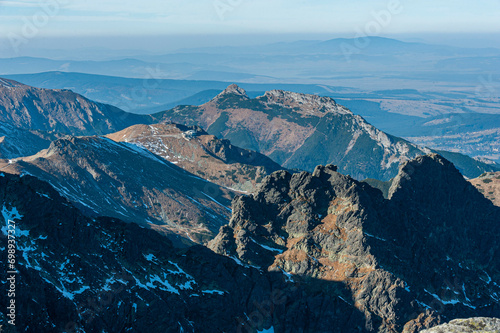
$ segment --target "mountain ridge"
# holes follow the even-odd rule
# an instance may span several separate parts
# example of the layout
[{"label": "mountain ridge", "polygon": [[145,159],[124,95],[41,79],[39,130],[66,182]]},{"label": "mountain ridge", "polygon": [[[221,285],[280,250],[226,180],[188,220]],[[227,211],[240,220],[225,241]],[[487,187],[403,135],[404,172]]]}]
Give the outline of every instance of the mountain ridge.
[{"label": "mountain ridge", "polygon": [[[14,220],[18,229],[18,249],[19,293],[17,297],[19,327],[28,332],[48,332],[70,330],[101,331],[146,330],[153,332],[241,331],[308,332],[357,332],[414,333],[457,317],[498,316],[500,288],[494,281],[498,281],[500,247],[497,218],[500,211],[471,186],[449,162],[437,155],[428,155],[405,163],[401,168],[389,201],[377,190],[337,172],[335,166],[318,166],[312,174],[305,172],[293,174],[280,170],[265,178],[259,191],[250,196],[241,196],[233,201],[233,213],[231,221],[210,244],[218,255],[201,246],[179,249],[158,233],[114,218],[85,216],[47,183],[28,175],[22,177],[0,172],[0,201],[4,223],[0,236],[5,238],[8,220]],[[454,214],[435,212],[433,199],[442,201]],[[6,298],[1,298],[0,324],[6,322]],[[56,311],[55,303],[64,305],[65,311]],[[466,230],[452,228],[466,222]],[[424,190],[431,198],[420,198]],[[423,181],[433,185],[427,189]]]},{"label": "mountain ridge", "polygon": [[221,140],[198,127],[189,127],[171,123],[173,124],[136,125],[115,133],[106,136],[111,139],[118,142],[126,142],[138,145],[196,175],[219,185],[246,192],[251,192],[262,178],[275,171],[283,169],[282,167],[267,157],[256,152],[233,146],[228,140]]},{"label": "mountain ridge", "polygon": [[12,80],[1,79],[0,90],[0,121],[7,123],[19,128],[77,135],[87,135],[106,134],[112,131],[116,131],[145,120],[145,117],[140,116],[125,112],[113,106],[91,101],[86,98],[67,89],[58,90],[34,88]]},{"label": "mountain ridge", "polygon": [[[419,155],[430,153],[430,149],[418,146],[400,138],[384,133],[368,123],[362,117],[355,115],[348,109],[338,104],[331,98],[276,90],[268,91],[263,95],[252,99],[239,87],[233,85],[210,101],[200,106],[179,106],[173,109],[152,115],[156,122],[172,122],[200,126],[206,129],[208,133],[228,139],[237,146],[257,151],[266,155],[286,168],[312,171],[317,164],[336,163],[344,173],[352,174],[356,179],[371,178],[386,180],[396,176],[398,164]],[[479,176],[483,167],[488,171],[496,170],[494,165],[487,166],[464,156],[459,167],[469,177]]]},{"label": "mountain ridge", "polygon": [[6,160],[0,160],[0,170],[14,174],[35,176],[49,183],[81,210],[91,216],[109,216],[151,228],[176,239],[180,237],[200,243],[209,238],[221,225],[225,224],[230,215],[230,201],[235,191],[209,182],[182,169],[141,147],[127,143],[119,143],[103,137],[78,137],[68,136],[52,142],[49,148],[29,157]]}]

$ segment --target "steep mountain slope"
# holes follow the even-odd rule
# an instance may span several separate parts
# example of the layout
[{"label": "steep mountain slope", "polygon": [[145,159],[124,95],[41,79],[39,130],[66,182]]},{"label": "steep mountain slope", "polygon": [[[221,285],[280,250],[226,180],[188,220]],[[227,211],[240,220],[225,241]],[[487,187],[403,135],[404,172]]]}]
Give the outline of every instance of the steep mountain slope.
[{"label": "steep mountain slope", "polygon": [[477,178],[470,180],[470,183],[474,186],[487,198],[493,202],[496,206],[500,206],[500,172],[492,173],[486,173]]},{"label": "steep mountain slope", "polygon": [[143,117],[125,112],[113,106],[94,102],[69,90],[60,90],[40,89],[21,84],[15,81],[0,78],[0,121],[22,129],[53,131],[75,135],[84,135],[107,134],[147,120]]},{"label": "steep mountain slope", "polygon": [[233,201],[233,214],[229,225],[222,227],[217,237],[208,244],[215,251],[269,271],[284,272],[292,279],[302,275],[314,280],[341,282],[351,293],[344,299],[365,314],[367,328],[387,332],[416,331],[443,318],[482,316],[500,316],[500,286],[494,281],[500,281],[500,209],[494,206],[466,181],[450,162],[437,155],[419,157],[402,165],[389,190],[389,199],[384,199],[380,191],[337,172],[335,166],[317,167],[313,174],[305,172],[293,175],[283,171],[277,172],[266,178],[260,189],[251,196],[239,197]]},{"label": "steep mountain slope", "polygon": [[39,131],[20,129],[9,124],[0,122],[0,158],[13,158],[32,155],[43,149],[45,149],[49,147],[51,141],[61,136],[56,133],[50,133]]},{"label": "steep mountain slope", "polygon": [[[152,116],[158,121],[180,123],[188,125],[198,125],[206,129],[208,133],[228,139],[237,146],[258,151],[268,156],[286,168],[294,168],[312,171],[317,164],[335,163],[341,172],[349,174],[358,179],[371,178],[387,180],[396,175],[400,163],[431,151],[385,133],[368,124],[362,117],[356,115],[330,98],[274,90],[254,99],[250,99],[244,90],[235,85],[232,85],[211,101],[199,107],[181,106]],[[461,154],[466,166],[460,168],[467,177],[475,177],[486,171],[495,171],[497,166],[483,164]],[[482,167],[475,168],[477,163]]]},{"label": "steep mountain slope", "polygon": [[106,136],[115,141],[132,143],[144,148],[161,157],[194,174],[220,185],[244,191],[252,191],[259,182],[266,176],[275,171],[282,169],[280,165],[265,156],[255,152],[233,146],[228,140],[221,140],[214,136],[207,133],[198,127],[190,127],[174,124],[158,124],[154,125],[136,125],[119,132]]},{"label": "steep mountain slope", "polygon": [[107,138],[95,137],[67,137],[53,142],[48,149],[29,157],[0,161],[0,170],[11,173],[32,175],[50,183],[65,197],[71,200],[78,207],[95,215],[116,217],[129,222],[133,222],[161,231],[171,231],[198,242],[208,239],[222,225],[226,224],[231,213],[229,207],[233,191],[226,189],[195,176],[144,149],[132,144],[115,142]]},{"label": "steep mountain slope", "polygon": [[[285,275],[256,269],[215,254],[202,246],[196,246],[181,250],[172,246],[169,240],[153,231],[107,217],[89,218],[73,207],[46,183],[30,176],[22,177],[0,173],[0,214],[2,251],[6,248],[9,225],[15,225],[16,235],[16,297],[16,330],[30,333],[61,332],[208,332],[366,332],[363,315],[354,307],[335,295],[307,288],[299,278],[292,283]],[[6,333],[14,327],[7,322],[13,318],[7,317],[10,298],[0,297],[0,324]],[[7,289],[6,268],[0,274],[2,289]],[[340,294],[345,288],[339,283],[329,283],[330,288],[337,287]],[[7,268],[6,256],[1,256],[0,263]]]}]

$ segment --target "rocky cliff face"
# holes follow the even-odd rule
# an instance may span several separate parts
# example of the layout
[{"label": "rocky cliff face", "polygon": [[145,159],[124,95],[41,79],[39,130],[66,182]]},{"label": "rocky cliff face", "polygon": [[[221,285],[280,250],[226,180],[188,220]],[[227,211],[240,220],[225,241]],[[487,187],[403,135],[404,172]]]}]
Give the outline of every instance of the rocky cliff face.
[{"label": "rocky cliff face", "polygon": [[[494,282],[500,279],[499,245],[500,211],[467,182],[450,162],[437,155],[428,155],[405,163],[400,169],[389,192],[389,200],[385,199],[380,191],[339,173],[335,166],[317,167],[312,174],[305,172],[293,175],[283,171],[274,173],[264,181],[259,190],[251,196],[239,197],[233,201],[233,216],[228,226],[222,227],[218,236],[208,245],[216,252],[271,272],[282,272],[292,279],[304,276],[324,283],[343,284],[349,292],[342,298],[365,315],[367,329],[389,332],[412,332],[437,323],[442,318],[479,315],[500,316],[500,286]],[[331,291],[325,286],[324,293]]]},{"label": "rocky cliff face", "polygon": [[[254,99],[250,99],[244,90],[235,85],[231,85],[211,101],[199,107],[191,106],[181,106],[152,116],[158,122],[172,122],[187,125],[197,125],[206,129],[208,133],[228,139],[236,146],[254,150],[266,155],[286,168],[313,171],[316,165],[333,163],[337,165],[342,173],[351,175],[357,179],[374,178],[382,180],[388,180],[397,174],[399,164],[420,155],[431,153],[428,149],[418,146],[380,131],[346,108],[338,104],[332,98],[274,90]],[[483,172],[497,170],[497,166],[481,163],[478,170],[476,160],[460,155],[450,157],[461,161],[461,169],[469,178],[477,176]]]},{"label": "rocky cliff face", "polygon": [[231,214],[230,204],[234,191],[209,182],[190,173],[138,146],[128,143],[117,143],[107,138],[95,137],[68,137],[53,142],[50,148],[30,157],[7,160],[0,160],[0,170],[17,174],[32,175],[50,183],[64,196],[85,212],[94,215],[117,217],[128,222],[134,222],[162,232],[171,231],[184,238],[200,242],[210,239],[220,226],[226,224]]},{"label": "rocky cliff face", "polygon": [[247,192],[253,191],[256,185],[266,176],[275,171],[282,169],[280,165],[263,155],[256,152],[235,147],[227,140],[221,140],[198,127],[190,127],[174,124],[157,124],[153,125],[136,125],[119,132],[106,136],[115,141],[132,143],[144,148],[178,166],[192,173],[219,185]]}]

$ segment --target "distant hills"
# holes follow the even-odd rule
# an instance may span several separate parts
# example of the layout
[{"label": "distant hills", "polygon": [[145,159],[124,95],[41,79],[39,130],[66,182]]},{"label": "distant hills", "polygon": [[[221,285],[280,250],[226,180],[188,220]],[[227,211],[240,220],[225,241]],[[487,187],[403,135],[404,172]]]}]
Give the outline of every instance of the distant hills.
[{"label": "distant hills", "polygon": [[[55,90],[35,88],[4,79],[0,88],[3,93],[0,99],[0,120],[22,130],[38,130],[64,134],[81,135],[109,134],[137,124],[175,123],[187,126],[199,126],[218,138],[230,140],[235,146],[256,151],[267,156],[283,167],[291,169],[312,170],[319,164],[336,163],[342,171],[358,179],[371,178],[388,180],[396,174],[399,163],[431,151],[399,138],[382,132],[348,109],[338,104],[332,98],[274,90],[252,99],[248,96],[246,91],[233,84],[210,101],[200,106],[181,106],[151,115],[135,115],[106,104],[96,103],[68,90]],[[480,162],[460,154],[447,155],[467,177],[474,178],[487,171],[497,171],[498,165]],[[38,141],[37,145],[43,145],[44,141]]]}]

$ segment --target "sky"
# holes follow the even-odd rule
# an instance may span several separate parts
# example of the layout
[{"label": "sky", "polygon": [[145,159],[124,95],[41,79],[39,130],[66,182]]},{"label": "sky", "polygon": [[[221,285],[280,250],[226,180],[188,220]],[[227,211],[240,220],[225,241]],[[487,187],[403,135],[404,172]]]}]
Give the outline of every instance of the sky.
[{"label": "sky", "polygon": [[[21,53],[30,48],[74,48],[80,40],[83,47],[104,46],[121,49],[148,42],[152,51],[157,51],[190,46],[195,47],[213,43],[239,44],[243,40],[237,36],[254,36],[250,42],[284,39],[305,38],[317,36],[318,38],[337,37],[353,38],[360,35],[401,36],[412,36],[417,39],[422,36],[467,34],[476,36],[469,40],[478,40],[477,36],[484,36],[485,44],[497,42],[500,35],[500,0],[388,0],[384,1],[374,0],[340,1],[327,0],[124,0],[0,0],[0,48],[1,52]],[[167,42],[159,44],[155,36],[165,37]]]}]

